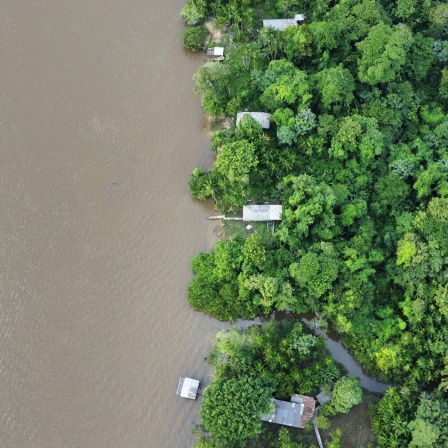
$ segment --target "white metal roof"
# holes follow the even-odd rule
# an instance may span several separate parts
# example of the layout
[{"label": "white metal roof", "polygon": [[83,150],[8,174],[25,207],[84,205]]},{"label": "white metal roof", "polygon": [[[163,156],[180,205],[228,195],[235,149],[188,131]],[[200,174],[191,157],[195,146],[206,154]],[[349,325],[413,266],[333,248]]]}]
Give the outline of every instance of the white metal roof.
[{"label": "white metal roof", "polygon": [[224,54],[224,47],[213,47],[213,53],[211,53],[215,56],[223,56]]},{"label": "white metal roof", "polygon": [[249,115],[253,117],[262,127],[262,128],[267,129],[270,127],[270,115],[272,114],[261,112],[239,112],[237,115],[236,123],[237,127],[239,123],[244,115]]},{"label": "white metal roof", "polygon": [[243,207],[243,221],[276,221],[281,220],[282,209],[282,205],[277,205],[261,204],[259,205],[247,205]]},{"label": "white metal roof", "polygon": [[184,398],[195,399],[197,395],[197,390],[198,392],[200,382],[197,380],[189,378],[181,378],[180,381],[179,385],[178,390],[179,395]]},{"label": "white metal roof", "polygon": [[293,17],[295,18],[287,19],[267,19],[263,20],[263,26],[265,27],[269,27],[278,30],[283,31],[290,26],[298,26],[299,23],[304,21],[306,17],[302,14],[297,14]]}]

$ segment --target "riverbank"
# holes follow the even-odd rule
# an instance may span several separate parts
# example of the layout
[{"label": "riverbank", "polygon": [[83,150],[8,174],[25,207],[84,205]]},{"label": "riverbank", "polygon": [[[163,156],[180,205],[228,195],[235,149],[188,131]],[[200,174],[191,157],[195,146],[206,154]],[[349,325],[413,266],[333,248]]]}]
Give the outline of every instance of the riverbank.
[{"label": "riverbank", "polygon": [[44,0],[36,2],[2,2],[0,18],[2,64],[0,68],[1,87],[0,120],[2,200],[0,213],[2,262],[0,321],[0,448],[76,448],[83,447],[134,448],[150,447],[173,448],[193,447],[195,440],[189,428],[198,422],[199,402],[181,403],[174,392],[180,375],[185,373],[207,379],[210,371],[204,360],[215,334],[225,325],[193,311],[184,300],[191,274],[189,262],[195,253],[211,249],[217,240],[209,223],[203,220],[214,208],[191,200],[187,185],[190,171],[196,166],[210,166],[213,162],[209,139],[204,135],[201,102],[192,90],[192,78],[201,61],[183,51],[181,43],[182,21],[178,14],[184,0],[91,1],[59,2]]}]

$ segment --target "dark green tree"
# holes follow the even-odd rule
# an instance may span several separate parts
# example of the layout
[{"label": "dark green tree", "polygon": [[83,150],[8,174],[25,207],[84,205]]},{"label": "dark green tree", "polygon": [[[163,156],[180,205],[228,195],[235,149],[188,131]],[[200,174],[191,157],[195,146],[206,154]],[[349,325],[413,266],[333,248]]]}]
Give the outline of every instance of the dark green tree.
[{"label": "dark green tree", "polygon": [[213,381],[205,390],[205,394],[200,411],[201,421],[206,431],[214,438],[225,441],[227,447],[237,447],[244,446],[247,439],[255,436],[261,432],[262,423],[259,417],[268,413],[270,409],[272,389],[264,386],[259,379],[245,375],[241,375],[237,378],[223,378]]},{"label": "dark green tree", "polygon": [[341,63],[337,67],[326,69],[320,72],[316,76],[317,82],[317,86],[322,97],[323,110],[328,111],[333,108],[340,109],[341,106],[347,109],[350,105],[354,98],[353,92],[355,88],[355,84],[354,79],[349,70],[347,70]]}]

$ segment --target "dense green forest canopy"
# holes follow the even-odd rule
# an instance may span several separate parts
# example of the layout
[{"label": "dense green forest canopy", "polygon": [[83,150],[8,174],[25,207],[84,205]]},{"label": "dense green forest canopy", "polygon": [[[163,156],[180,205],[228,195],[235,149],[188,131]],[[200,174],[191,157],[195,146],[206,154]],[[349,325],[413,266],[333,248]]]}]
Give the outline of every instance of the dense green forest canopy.
[{"label": "dense green forest canopy", "polygon": [[259,417],[271,412],[271,399],[273,395],[278,398],[288,399],[300,389],[300,393],[307,394],[317,391],[322,384],[329,389],[334,385],[335,399],[329,413],[346,412],[354,405],[361,401],[361,390],[356,379],[344,377],[339,378],[341,374],[335,363],[326,351],[324,341],[311,333],[299,322],[289,319],[281,322],[273,322],[260,326],[254,326],[245,331],[235,329],[218,333],[216,343],[210,355],[210,361],[215,369],[215,380],[206,388],[200,414],[204,429],[212,437],[205,446],[230,448],[243,446],[262,432],[262,422]]},{"label": "dense green forest canopy", "polygon": [[[448,375],[448,3],[428,0],[315,0],[188,0],[182,12],[189,27],[199,27],[212,15],[216,27],[222,28],[226,59],[221,63],[209,62],[200,67],[195,77],[195,91],[201,95],[205,112],[214,117],[233,116],[245,109],[271,113],[271,128],[266,131],[248,115],[238,125],[212,135],[212,145],[217,154],[215,166],[209,173],[196,169],[190,180],[191,193],[198,199],[212,198],[221,212],[237,211],[249,200],[256,202],[283,203],[283,218],[273,234],[257,229],[256,233],[224,239],[209,254],[198,254],[191,264],[196,275],[189,288],[190,305],[227,321],[283,310],[318,313],[329,320],[362,365],[371,373],[413,391],[409,394],[389,392],[384,399],[393,408],[403,407],[403,421],[408,421],[395,445],[381,441],[386,427],[389,440],[400,431],[389,425],[377,430],[379,446],[446,446],[446,425],[441,427],[429,417],[437,412],[425,400],[443,408],[447,403]],[[291,17],[296,13],[306,14],[306,23],[280,31],[262,27],[261,18]],[[434,393],[434,400],[419,397],[421,390]]]}]

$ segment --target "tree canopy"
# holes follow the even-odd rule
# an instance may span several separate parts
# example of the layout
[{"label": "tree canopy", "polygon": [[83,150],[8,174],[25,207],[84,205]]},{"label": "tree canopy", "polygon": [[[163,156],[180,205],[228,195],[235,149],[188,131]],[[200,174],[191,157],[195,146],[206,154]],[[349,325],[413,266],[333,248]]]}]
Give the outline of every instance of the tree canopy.
[{"label": "tree canopy", "polygon": [[[379,446],[427,446],[444,443],[444,432],[427,413],[427,403],[420,396],[420,391],[439,394],[433,401],[446,403],[448,387],[448,165],[448,9],[446,3],[429,0],[348,0],[339,2],[282,0],[189,0],[182,13],[190,26],[197,26],[207,15],[215,16],[215,25],[222,26],[226,57],[222,63],[206,63],[195,76],[195,90],[202,95],[204,111],[217,119],[245,110],[270,112],[270,128],[266,131],[249,119],[212,134],[212,148],[218,153],[211,171],[194,170],[189,184],[194,198],[213,199],[218,210],[238,214],[245,203],[282,203],[282,220],[272,233],[255,224],[252,231],[228,232],[210,253],[197,255],[192,264],[195,276],[189,286],[189,300],[193,307],[227,321],[269,314],[277,311],[314,312],[331,323],[364,369],[383,380],[393,381],[397,388],[385,394],[373,423]],[[304,24],[280,31],[262,27],[261,18],[292,17],[298,10],[308,18]],[[393,410],[396,416],[386,423]]]},{"label": "tree canopy", "polygon": [[201,421],[205,429],[212,437],[226,441],[227,446],[239,446],[248,438],[253,437],[261,432],[262,423],[259,417],[269,412],[271,401],[271,389],[265,387],[259,379],[245,375],[235,378],[221,378],[211,383],[205,391],[205,395],[200,412]]}]

